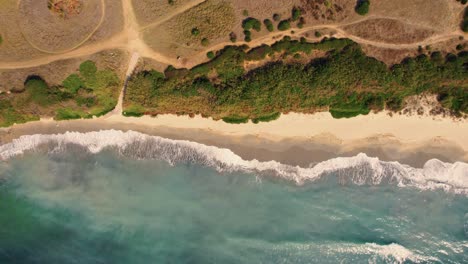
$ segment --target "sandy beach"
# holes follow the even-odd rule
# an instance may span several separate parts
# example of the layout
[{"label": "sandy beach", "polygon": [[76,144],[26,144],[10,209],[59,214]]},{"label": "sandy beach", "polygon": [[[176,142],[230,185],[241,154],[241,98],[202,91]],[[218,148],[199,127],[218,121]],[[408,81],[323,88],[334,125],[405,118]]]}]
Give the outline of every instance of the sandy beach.
[{"label": "sandy beach", "polygon": [[338,156],[351,156],[363,152],[371,156],[376,156],[383,160],[394,160],[420,167],[429,159],[434,158],[449,162],[468,161],[468,121],[426,116],[389,115],[384,112],[347,119],[333,119],[329,113],[324,112],[311,115],[294,113],[283,115],[276,121],[265,123],[229,124],[222,121],[215,121],[209,118],[168,115],[162,115],[155,117],[146,116],[138,118],[116,115],[86,120],[57,121],[47,119],[0,129],[0,143],[4,144],[23,135],[63,133],[69,131],[84,132],[113,129],[126,131],[131,130],[172,139],[183,139],[230,149],[245,159],[274,160],[294,165],[308,165],[313,162],[318,162]]}]

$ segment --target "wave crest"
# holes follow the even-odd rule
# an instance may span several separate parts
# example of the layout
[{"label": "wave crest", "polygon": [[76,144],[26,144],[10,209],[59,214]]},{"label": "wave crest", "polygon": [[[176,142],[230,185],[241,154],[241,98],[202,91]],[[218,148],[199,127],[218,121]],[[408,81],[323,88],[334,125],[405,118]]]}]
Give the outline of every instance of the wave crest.
[{"label": "wave crest", "polygon": [[226,172],[241,171],[251,173],[273,175],[302,184],[308,181],[314,181],[330,175],[336,176],[340,183],[353,183],[359,185],[368,185],[391,184],[402,187],[407,186],[423,189],[441,189],[458,193],[468,194],[468,164],[463,162],[445,163],[436,159],[432,159],[426,162],[423,168],[416,168],[396,162],[385,162],[362,153],[352,157],[338,157],[306,167],[292,166],[273,161],[262,162],[257,160],[244,160],[230,150],[183,140],[173,140],[160,137],[147,135],[132,131],[125,132],[113,130],[83,133],[73,132],[51,135],[37,135],[23,136],[7,144],[0,146],[0,159],[5,160],[35,149],[41,146],[47,146],[49,152],[57,152],[64,151],[69,144],[78,145],[93,153],[97,153],[107,148],[113,148],[121,155],[134,158],[163,160],[171,164],[184,163],[194,163],[215,168],[218,172]]}]

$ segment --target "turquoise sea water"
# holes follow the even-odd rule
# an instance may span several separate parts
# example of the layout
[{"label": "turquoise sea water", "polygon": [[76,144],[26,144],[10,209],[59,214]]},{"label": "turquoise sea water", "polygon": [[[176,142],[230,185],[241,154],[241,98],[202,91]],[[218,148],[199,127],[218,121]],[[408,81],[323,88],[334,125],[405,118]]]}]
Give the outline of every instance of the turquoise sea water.
[{"label": "turquoise sea water", "polygon": [[[147,143],[143,147],[149,156],[144,157],[141,145],[137,148],[133,145],[125,150],[110,148],[94,151],[75,145],[49,143],[23,155],[9,157],[0,162],[0,263],[468,263],[468,199],[466,194],[440,188],[428,189],[402,185],[395,181],[389,180],[379,182],[344,179],[361,179],[355,175],[376,176],[356,166],[340,171],[330,170],[319,178],[299,183],[279,176],[277,172],[267,170],[260,173],[249,170],[222,170],[215,166],[210,166],[192,150],[179,149],[171,154],[180,158],[170,161],[156,156],[158,146]],[[13,148],[18,145],[0,148],[0,156]],[[460,177],[464,180],[466,170],[462,168]]]}]

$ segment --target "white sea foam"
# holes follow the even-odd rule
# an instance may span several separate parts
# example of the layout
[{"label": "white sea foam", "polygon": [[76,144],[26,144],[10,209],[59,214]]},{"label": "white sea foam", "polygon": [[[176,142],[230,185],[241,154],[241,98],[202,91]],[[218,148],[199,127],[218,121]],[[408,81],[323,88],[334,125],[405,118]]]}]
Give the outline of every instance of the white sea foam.
[{"label": "white sea foam", "polygon": [[403,263],[407,261],[410,261],[414,263],[419,263],[436,262],[441,261],[436,258],[430,257],[415,253],[401,245],[393,243],[386,245],[380,245],[373,243],[366,243],[362,245],[354,245],[347,247],[340,247],[338,251],[349,253],[358,254],[369,254],[374,256],[370,259],[369,259],[368,263],[381,263],[383,259],[386,263]]},{"label": "white sea foam", "polygon": [[442,189],[468,195],[468,164],[463,162],[445,163],[435,159],[427,161],[423,168],[416,168],[396,162],[381,161],[377,158],[369,157],[362,153],[352,157],[340,157],[321,162],[310,167],[291,166],[274,161],[262,162],[255,160],[244,160],[230,150],[183,140],[172,140],[131,131],[125,132],[113,130],[105,131],[82,133],[74,132],[52,135],[37,135],[23,136],[7,144],[0,146],[0,160],[5,160],[35,149],[40,146],[48,145],[49,151],[54,152],[61,151],[71,144],[80,146],[92,153],[97,153],[107,148],[113,148],[123,155],[136,158],[161,159],[173,164],[181,162],[190,162],[212,167],[221,172],[241,171],[260,174],[272,174],[299,184],[320,179],[324,176],[335,175],[340,183],[351,183],[362,185],[395,184],[402,187],[409,186],[425,189]]}]

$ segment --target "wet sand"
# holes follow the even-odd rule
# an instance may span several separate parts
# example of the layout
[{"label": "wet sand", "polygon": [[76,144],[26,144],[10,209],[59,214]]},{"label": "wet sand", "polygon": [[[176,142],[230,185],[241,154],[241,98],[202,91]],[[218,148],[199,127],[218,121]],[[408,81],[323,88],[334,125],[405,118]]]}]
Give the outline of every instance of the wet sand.
[{"label": "wet sand", "polygon": [[56,121],[48,119],[0,129],[0,144],[5,144],[23,135],[42,134],[57,134],[69,131],[86,132],[112,129],[126,131],[131,130],[172,139],[188,140],[230,149],[244,159],[256,159],[262,161],[274,160],[287,164],[303,166],[340,156],[353,156],[361,152],[388,161],[398,161],[416,167],[422,167],[427,160],[434,158],[447,162],[463,161],[468,163],[468,124],[466,120],[458,121],[447,119],[434,120],[427,116],[402,116],[398,115],[391,117],[383,113],[375,114],[348,119],[334,119],[326,112],[312,115],[294,114],[284,115],[277,120],[269,123],[252,124],[252,123],[236,125],[199,117],[195,117],[167,115],[155,117],[128,118],[116,115],[88,120]]}]

